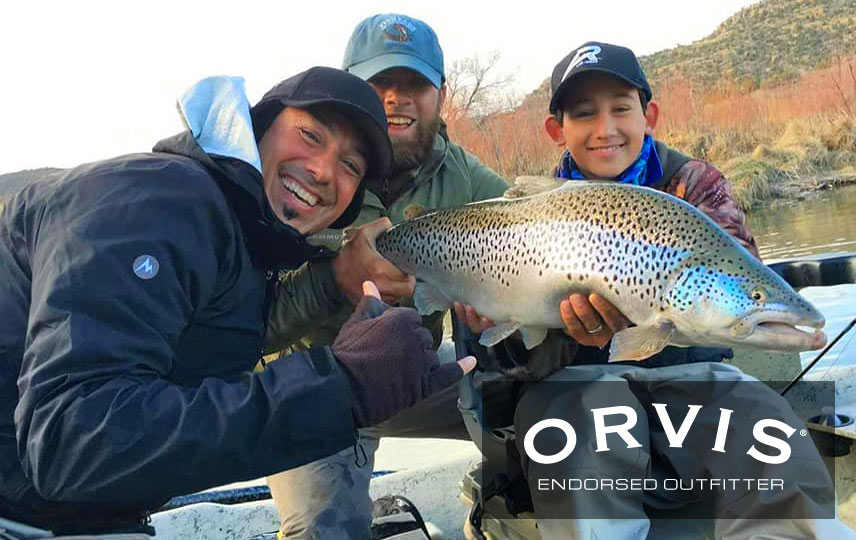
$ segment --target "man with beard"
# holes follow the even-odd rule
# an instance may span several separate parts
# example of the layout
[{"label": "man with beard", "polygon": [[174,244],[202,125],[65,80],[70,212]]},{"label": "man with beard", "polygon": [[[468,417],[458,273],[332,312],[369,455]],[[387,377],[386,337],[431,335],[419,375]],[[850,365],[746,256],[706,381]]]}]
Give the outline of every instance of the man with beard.
[{"label": "man with beard", "polygon": [[[446,95],[443,54],[434,31],[420,20],[401,14],[378,14],[359,23],[352,34],[345,53],[343,68],[370,82],[384,105],[393,146],[394,166],[391,176],[368,181],[363,207],[355,224],[364,226],[352,231],[343,246],[341,233],[330,231],[316,236],[316,240],[339,252],[334,258],[313,262],[281,276],[278,300],[271,315],[267,348],[298,348],[330,342],[361,296],[360,285],[365,279],[374,281],[386,302],[409,304],[416,281],[381,257],[374,249],[374,239],[393,224],[428,210],[461,205],[502,195],[507,186],[505,181],[448,138],[440,114]],[[381,436],[467,437],[456,403],[456,390],[451,388],[422,406],[414,407],[379,427],[360,430],[360,452],[356,460],[352,449],[268,478],[280,515],[283,538],[368,538],[373,507],[368,492],[374,454]],[[443,313],[423,318],[435,337],[435,348],[441,342]],[[325,324],[315,322],[326,316]]]}]

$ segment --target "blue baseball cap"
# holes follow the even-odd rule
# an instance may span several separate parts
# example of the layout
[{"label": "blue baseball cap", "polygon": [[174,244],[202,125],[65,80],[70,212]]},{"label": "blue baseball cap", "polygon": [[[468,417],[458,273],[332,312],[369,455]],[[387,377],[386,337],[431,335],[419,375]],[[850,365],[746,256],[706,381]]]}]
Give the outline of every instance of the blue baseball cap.
[{"label": "blue baseball cap", "polygon": [[343,69],[366,80],[387,69],[398,67],[408,68],[421,74],[436,87],[440,88],[444,79],[444,64],[443,53],[434,30],[422,21],[402,14],[379,14],[368,18],[359,23],[353,32],[347,45],[343,61]]}]

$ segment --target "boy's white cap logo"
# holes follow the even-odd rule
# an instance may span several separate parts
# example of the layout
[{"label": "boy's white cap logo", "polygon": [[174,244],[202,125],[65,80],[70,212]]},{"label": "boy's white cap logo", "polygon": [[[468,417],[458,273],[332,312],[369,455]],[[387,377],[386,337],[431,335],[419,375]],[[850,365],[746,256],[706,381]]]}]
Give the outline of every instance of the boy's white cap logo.
[{"label": "boy's white cap logo", "polygon": [[156,258],[150,255],[141,255],[135,259],[132,268],[135,274],[141,279],[146,280],[151,279],[156,276],[159,270],[159,264]]},{"label": "boy's white cap logo", "polygon": [[574,57],[569,64],[562,77],[563,82],[572,70],[581,64],[595,64],[599,62],[598,56],[601,52],[601,47],[596,45],[582,47],[577,50]]}]

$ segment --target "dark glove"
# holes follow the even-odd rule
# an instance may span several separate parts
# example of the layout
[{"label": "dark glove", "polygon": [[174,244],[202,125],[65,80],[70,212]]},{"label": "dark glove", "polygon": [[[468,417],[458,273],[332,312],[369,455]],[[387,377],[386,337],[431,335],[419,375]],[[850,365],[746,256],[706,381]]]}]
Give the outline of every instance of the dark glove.
[{"label": "dark glove", "polygon": [[579,346],[559,330],[551,330],[544,341],[532,350],[527,350],[521,339],[512,336],[491,347],[486,347],[477,342],[476,336],[471,336],[465,341],[468,352],[478,358],[480,368],[489,372],[499,372],[512,379],[524,381],[536,381],[545,378],[564,366],[575,362]]},{"label": "dark glove", "polygon": [[357,306],[354,314],[342,327],[332,347],[333,354],[348,376],[351,385],[353,414],[357,427],[373,426],[381,422],[461,379],[463,371],[457,363],[440,364],[433,346],[432,334],[421,324],[421,318],[413,308],[391,307],[372,296],[364,296]]}]

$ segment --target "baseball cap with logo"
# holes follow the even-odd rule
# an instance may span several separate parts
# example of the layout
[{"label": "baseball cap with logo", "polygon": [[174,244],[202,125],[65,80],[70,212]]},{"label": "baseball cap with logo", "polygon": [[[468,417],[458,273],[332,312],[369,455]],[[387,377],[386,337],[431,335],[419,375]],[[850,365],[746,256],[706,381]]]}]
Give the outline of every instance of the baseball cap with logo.
[{"label": "baseball cap with logo", "polygon": [[328,105],[336,108],[352,120],[366,140],[370,154],[366,174],[351,203],[339,219],[332,224],[330,228],[344,228],[356,219],[363,201],[366,180],[384,178],[390,173],[392,165],[392,149],[389,137],[385,111],[374,89],[358,77],[338,69],[327,67],[313,67],[281,82],[268,91],[250,110],[255,137],[258,142],[282,110],[286,107],[306,108],[315,105]]},{"label": "baseball cap with logo", "polygon": [[606,43],[590,41],[578,47],[559,62],[554,68],[551,79],[552,96],[549,105],[550,114],[555,114],[560,106],[562,96],[570,86],[570,81],[579,74],[592,71],[605,73],[618,77],[632,86],[641,90],[650,102],[652,96],[652,92],[641,66],[635,54],[628,48]]},{"label": "baseball cap with logo", "polygon": [[402,14],[378,14],[361,21],[354,30],[347,45],[343,61],[343,69],[366,80],[387,69],[398,67],[409,68],[421,74],[436,87],[440,88],[444,79],[444,64],[443,53],[434,30],[422,21]]}]

